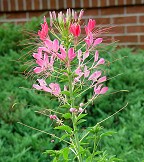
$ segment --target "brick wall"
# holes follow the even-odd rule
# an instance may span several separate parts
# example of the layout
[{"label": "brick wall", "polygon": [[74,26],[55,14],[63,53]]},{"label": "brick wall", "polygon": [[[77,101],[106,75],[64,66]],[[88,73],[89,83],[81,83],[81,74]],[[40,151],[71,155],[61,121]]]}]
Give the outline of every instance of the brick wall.
[{"label": "brick wall", "polygon": [[[119,45],[126,46],[142,48],[144,49],[144,0],[0,0],[0,23],[9,22],[18,23],[22,23],[28,21],[35,16],[39,16],[45,12],[52,10],[63,10],[67,8],[73,8],[77,9],[84,8],[85,12],[84,17],[85,23],[90,18],[96,19],[98,26],[98,28],[103,29],[103,27],[108,27],[113,26],[112,30],[108,33],[104,33],[105,42],[109,42],[113,40],[119,41]],[[45,15],[48,17],[48,14]]]}]

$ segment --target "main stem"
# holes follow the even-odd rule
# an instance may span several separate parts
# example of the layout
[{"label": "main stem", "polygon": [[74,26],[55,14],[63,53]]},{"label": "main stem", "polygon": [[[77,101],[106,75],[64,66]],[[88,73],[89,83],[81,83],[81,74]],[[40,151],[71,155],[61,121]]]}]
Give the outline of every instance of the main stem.
[{"label": "main stem", "polygon": [[[80,151],[80,142],[78,136],[78,131],[76,123],[76,116],[73,112],[72,114],[72,120],[74,132],[74,138],[76,147],[77,157],[79,162],[82,162],[82,157]],[[73,109],[75,107],[74,102],[73,90],[72,83],[72,78],[70,64],[69,62],[68,69],[68,73],[69,87],[70,94],[71,106]]]}]

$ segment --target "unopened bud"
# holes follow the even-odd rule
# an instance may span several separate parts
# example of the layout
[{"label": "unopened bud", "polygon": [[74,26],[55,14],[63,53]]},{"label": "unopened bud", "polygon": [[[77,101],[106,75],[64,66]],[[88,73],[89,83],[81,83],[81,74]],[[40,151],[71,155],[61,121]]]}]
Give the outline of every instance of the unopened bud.
[{"label": "unopened bud", "polygon": [[70,108],[70,112],[73,112],[71,113],[76,112],[77,112],[77,109],[75,108]]},{"label": "unopened bud", "polygon": [[80,103],[80,107],[84,106],[84,103]]},{"label": "unopened bud", "polygon": [[79,111],[81,113],[84,111],[80,106]]}]

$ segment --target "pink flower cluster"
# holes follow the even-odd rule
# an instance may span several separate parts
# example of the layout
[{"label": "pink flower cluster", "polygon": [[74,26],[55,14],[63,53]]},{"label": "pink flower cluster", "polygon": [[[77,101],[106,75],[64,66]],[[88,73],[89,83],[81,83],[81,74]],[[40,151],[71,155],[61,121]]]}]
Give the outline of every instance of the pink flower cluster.
[{"label": "pink flower cluster", "polygon": [[[38,35],[41,41],[41,45],[42,46],[38,47],[37,53],[33,53],[33,57],[35,60],[36,66],[33,71],[37,74],[41,73],[47,77],[51,76],[55,71],[55,63],[56,61],[59,67],[62,63],[66,68],[70,68],[73,61],[77,62],[76,68],[72,73],[77,75],[73,79],[73,85],[81,83],[81,79],[86,80],[84,81],[89,82],[94,89],[94,95],[104,94],[109,89],[102,84],[107,80],[106,76],[103,76],[102,71],[97,69],[106,62],[103,58],[99,58],[99,53],[97,49],[98,45],[102,43],[103,39],[95,36],[94,32],[96,25],[96,21],[92,19],[89,19],[88,23],[85,27],[85,36],[82,42],[82,46],[84,46],[86,50],[79,49],[79,40],[81,37],[81,19],[83,15],[83,9],[79,14],[73,10],[68,9],[65,16],[62,12],[58,13],[58,18],[55,12],[50,12],[50,28],[48,25],[44,16],[44,22],[41,26],[41,30],[38,31]],[[34,88],[38,90],[42,90],[50,93],[58,97],[60,95],[61,91],[60,87],[58,83],[51,83],[47,86],[45,79],[37,79],[38,83],[33,85]],[[94,52],[95,50],[94,56],[93,63],[90,68],[88,64],[87,64],[89,56]],[[50,35],[49,37],[49,32],[52,33],[55,38],[54,40],[51,40]],[[58,30],[60,35],[54,32],[54,27]],[[60,69],[58,69],[58,72],[61,73]]]}]

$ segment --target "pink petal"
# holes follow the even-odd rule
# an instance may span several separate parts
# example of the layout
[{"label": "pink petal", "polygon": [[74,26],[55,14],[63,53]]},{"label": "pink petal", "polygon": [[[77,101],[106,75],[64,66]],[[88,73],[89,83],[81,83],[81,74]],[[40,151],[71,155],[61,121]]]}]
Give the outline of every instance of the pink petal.
[{"label": "pink petal", "polygon": [[71,62],[76,56],[76,54],[74,52],[74,48],[70,48],[68,51],[68,57]]},{"label": "pink petal", "polygon": [[101,83],[106,81],[108,79],[106,78],[108,77],[104,76],[98,79],[98,83]]},{"label": "pink petal", "polygon": [[39,81],[40,86],[46,86],[47,84],[45,80],[43,79],[37,79],[38,83]]},{"label": "pink petal", "polygon": [[53,42],[53,51],[57,52],[59,48],[59,42],[56,38]]},{"label": "pink petal", "polygon": [[100,92],[100,94],[103,94],[107,92],[108,91],[108,87],[103,87]]},{"label": "pink petal", "polygon": [[94,58],[94,62],[98,61],[99,54],[97,50],[96,50]]},{"label": "pink petal", "polygon": [[101,43],[103,40],[102,38],[97,38],[94,42],[93,46],[94,45],[95,46]]},{"label": "pink petal", "polygon": [[79,48],[78,53],[78,55],[77,56],[79,60],[80,60],[82,53],[82,52]]},{"label": "pink petal", "polygon": [[32,56],[36,59],[41,59],[42,58],[42,54],[40,53],[33,53],[33,55]]},{"label": "pink petal", "polygon": [[50,92],[51,94],[52,90],[51,89],[45,86],[43,86],[42,89],[46,92]]},{"label": "pink petal", "polygon": [[101,71],[97,71],[92,74],[91,75],[88,80],[91,80],[96,81],[98,77],[102,76],[101,75]]},{"label": "pink petal", "polygon": [[43,88],[37,84],[33,84],[33,88],[38,89],[36,90],[41,90]]},{"label": "pink petal", "polygon": [[35,73],[38,74],[36,73],[41,73],[43,71],[41,67],[36,67],[34,70]]},{"label": "pink petal", "polygon": [[89,51],[86,51],[83,55],[83,62],[89,55]]},{"label": "pink petal", "polygon": [[36,59],[36,63],[41,67],[45,66],[44,65],[44,61],[41,59],[37,60]]},{"label": "pink petal", "polygon": [[89,76],[90,72],[91,71],[87,70],[87,66],[85,66],[84,69],[84,77],[87,78]]},{"label": "pink petal", "polygon": [[101,58],[94,67],[95,69],[98,65],[102,64],[106,63],[105,62],[104,58]]}]

